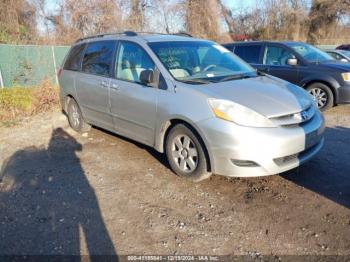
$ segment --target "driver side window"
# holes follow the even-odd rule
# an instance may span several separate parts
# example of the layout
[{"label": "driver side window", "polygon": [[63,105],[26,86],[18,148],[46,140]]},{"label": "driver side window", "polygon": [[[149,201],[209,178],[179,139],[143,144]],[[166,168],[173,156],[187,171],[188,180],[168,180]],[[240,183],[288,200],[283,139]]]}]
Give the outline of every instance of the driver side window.
[{"label": "driver side window", "polygon": [[116,78],[119,79],[139,83],[141,83],[140,79],[140,75],[142,71],[149,69],[154,71],[155,67],[155,64],[143,48],[136,44],[131,42],[121,42],[119,46],[119,50],[116,65]]},{"label": "driver side window", "polygon": [[288,59],[293,58],[294,58],[294,55],[288,50],[284,48],[280,47],[271,46],[267,46],[265,50],[265,52],[263,62],[266,65],[283,66],[288,65],[287,62]]}]

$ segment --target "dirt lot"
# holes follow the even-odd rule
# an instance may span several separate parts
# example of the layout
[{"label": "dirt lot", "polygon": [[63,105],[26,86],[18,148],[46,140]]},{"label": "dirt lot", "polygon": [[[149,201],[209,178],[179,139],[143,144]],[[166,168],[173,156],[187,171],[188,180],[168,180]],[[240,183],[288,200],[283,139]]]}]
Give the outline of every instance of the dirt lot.
[{"label": "dirt lot", "polygon": [[164,157],[153,150],[136,143],[94,128],[88,135],[78,135],[68,127],[65,117],[58,112],[42,114],[27,120],[17,127],[0,129],[0,164],[2,168],[0,176],[0,254],[214,254],[272,254],[276,255],[297,254],[350,254],[350,106],[339,106],[326,113],[327,125],[325,147],[317,157],[300,168],[281,175],[262,178],[240,179],[230,179],[218,176],[196,184],[178,178],[169,170]]}]

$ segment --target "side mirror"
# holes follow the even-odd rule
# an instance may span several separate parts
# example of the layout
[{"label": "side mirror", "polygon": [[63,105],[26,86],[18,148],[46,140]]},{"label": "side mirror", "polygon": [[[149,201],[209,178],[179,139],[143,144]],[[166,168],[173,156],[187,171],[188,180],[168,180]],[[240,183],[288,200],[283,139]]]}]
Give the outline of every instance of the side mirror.
[{"label": "side mirror", "polygon": [[141,71],[140,76],[140,82],[143,84],[148,85],[154,82],[154,75],[153,70],[149,70],[148,69]]},{"label": "side mirror", "polygon": [[287,64],[291,66],[296,66],[298,64],[298,60],[295,58],[291,58],[287,59]]},{"label": "side mirror", "polygon": [[343,58],[339,60],[342,62],[349,62],[347,59]]}]

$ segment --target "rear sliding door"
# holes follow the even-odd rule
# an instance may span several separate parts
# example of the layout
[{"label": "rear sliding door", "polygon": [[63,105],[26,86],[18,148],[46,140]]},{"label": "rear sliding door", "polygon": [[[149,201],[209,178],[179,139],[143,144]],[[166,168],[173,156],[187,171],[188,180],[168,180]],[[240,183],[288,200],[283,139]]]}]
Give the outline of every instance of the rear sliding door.
[{"label": "rear sliding door", "polygon": [[113,126],[113,121],[109,109],[109,92],[110,78],[113,66],[113,59],[116,47],[116,41],[112,40],[103,40],[89,43],[85,52],[82,63],[82,71],[76,78],[76,87],[79,103],[79,104],[87,121],[110,130]]}]

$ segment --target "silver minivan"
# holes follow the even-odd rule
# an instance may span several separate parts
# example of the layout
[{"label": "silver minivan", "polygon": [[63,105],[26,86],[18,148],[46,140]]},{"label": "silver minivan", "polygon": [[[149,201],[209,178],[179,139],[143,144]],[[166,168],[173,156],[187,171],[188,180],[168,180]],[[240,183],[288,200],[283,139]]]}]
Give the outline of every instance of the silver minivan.
[{"label": "silver minivan", "polygon": [[212,173],[232,177],[248,177],[278,174],[296,167],[313,157],[323,146],[324,119],[311,96],[301,88],[285,81],[256,71],[246,63],[217,43],[184,35],[142,34],[128,31],[120,34],[105,34],[78,40],[72,47],[63,64],[63,68],[59,71],[60,99],[63,110],[67,115],[71,127],[78,132],[86,132],[93,125],[135,140],[166,154],[170,166],[177,175],[196,181],[209,177]]}]

